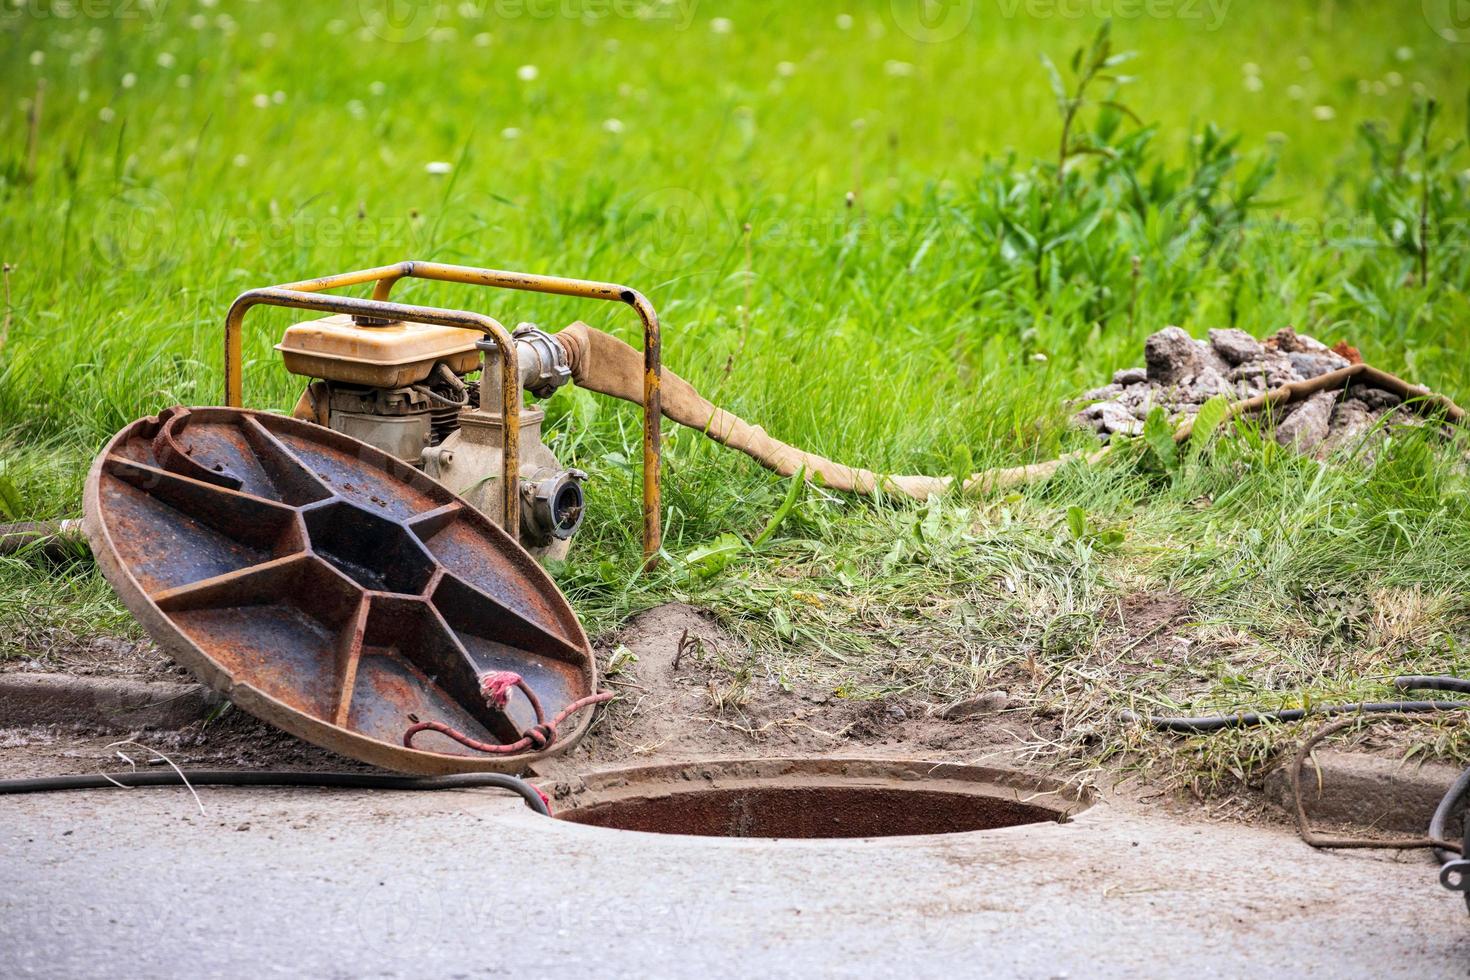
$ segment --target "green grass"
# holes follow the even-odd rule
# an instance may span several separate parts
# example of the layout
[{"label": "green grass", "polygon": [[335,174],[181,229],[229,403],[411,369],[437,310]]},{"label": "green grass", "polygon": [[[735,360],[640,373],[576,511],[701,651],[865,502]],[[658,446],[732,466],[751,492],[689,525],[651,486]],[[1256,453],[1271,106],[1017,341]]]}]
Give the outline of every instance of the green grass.
[{"label": "green grass", "polygon": [[[358,6],[162,3],[126,18],[44,18],[6,7],[0,22],[0,260],[13,265],[0,361],[0,449],[26,518],[76,515],[86,461],[117,427],[170,404],[219,401],[222,314],[235,294],[250,287],[414,257],[623,281],[642,287],[663,315],[666,363],[724,405],[800,446],[886,470],[939,472],[1049,458],[1088,441],[1067,427],[1064,400],[1140,359],[1142,337],[1165,324],[1271,331],[1283,325],[1357,345],[1371,363],[1470,401],[1469,155],[1464,150],[1470,46],[1435,34],[1434,3],[1173,4],[1113,22],[1114,46],[1139,51],[1119,96],[1150,128],[1088,108],[1079,131],[1114,154],[1078,156],[1058,186],[1059,115],[1039,55],[1061,64],[1099,25],[1042,3],[981,2],[957,38],[916,41],[904,3],[640,5],[648,19],[511,16],[489,1],[455,5],[423,36],[394,42],[369,27]],[[706,603],[755,645],[765,676],[806,675],[854,697],[949,697],[1004,682],[1021,710],[1063,711],[1078,733],[1063,748],[1080,759],[1146,748],[1205,781],[1251,778],[1267,753],[1258,734],[1174,748],[1111,722],[1122,707],[1209,708],[1381,691],[1394,669],[1465,669],[1470,553],[1461,447],[1405,433],[1374,460],[1300,461],[1245,430],[1165,482],[1125,460],[1001,499],[902,506],[807,493],[769,544],[702,579],[679,560],[725,532],[754,539],[783,499],[783,483],[687,430],[670,433],[665,487],[666,571],[637,576],[636,412],[585,393],[563,392],[550,402],[552,441],[564,460],[592,472],[590,523],[559,578],[593,631],[670,596]],[[0,564],[0,628],[116,629],[125,622],[94,572]],[[1180,663],[1105,663],[1107,613],[1124,594],[1167,588],[1192,601],[1194,651]],[[406,282],[398,295],[556,327],[578,316],[633,337],[630,315],[548,298]],[[288,314],[253,313],[246,348],[248,401],[286,409],[299,389],[270,350]],[[1072,540],[1064,518],[1070,506],[1125,535],[1117,547]],[[1398,133],[1422,96],[1439,100],[1426,163],[1413,131]],[[1430,186],[1429,285],[1417,282],[1416,208]],[[31,168],[26,107],[46,82]],[[1361,123],[1386,133],[1377,160]]]}]

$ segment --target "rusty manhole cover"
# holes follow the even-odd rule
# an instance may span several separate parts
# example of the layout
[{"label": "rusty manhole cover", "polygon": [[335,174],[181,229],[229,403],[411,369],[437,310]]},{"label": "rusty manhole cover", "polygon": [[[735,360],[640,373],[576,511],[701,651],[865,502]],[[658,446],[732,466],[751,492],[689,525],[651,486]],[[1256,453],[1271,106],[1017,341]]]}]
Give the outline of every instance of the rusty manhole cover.
[{"label": "rusty manhole cover", "polygon": [[484,743],[510,744],[536,722],[524,698],[513,696],[502,711],[488,706],[478,684],[489,670],[521,674],[549,715],[596,690],[595,664],[586,636],[566,600],[533,558],[488,519],[419,471],[340,433],[290,418],[235,409],[176,409],[132,423],[113,439],[92,466],[85,495],[85,528],[100,567],[129,609],[167,653],[249,713],[319,745],[363,761],[404,772],[514,771],[575,743],[590,722],[590,711],[573,716],[548,749],[509,756],[486,755],[430,731],[406,748],[404,732],[418,721],[444,723]]},{"label": "rusty manhole cover", "polygon": [[1052,778],[986,767],[915,761],[811,758],[698,762],[602,772],[583,777],[580,785],[557,799],[557,818],[570,822],[613,829],[713,837],[818,839],[883,837],[970,832],[1041,823],[1065,823],[1091,805],[1092,795]]}]

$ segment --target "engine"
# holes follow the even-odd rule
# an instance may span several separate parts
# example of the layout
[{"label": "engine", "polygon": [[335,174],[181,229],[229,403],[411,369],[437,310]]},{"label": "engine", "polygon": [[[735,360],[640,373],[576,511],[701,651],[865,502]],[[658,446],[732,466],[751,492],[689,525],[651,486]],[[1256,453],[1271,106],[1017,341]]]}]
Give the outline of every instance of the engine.
[{"label": "engine", "polygon": [[[312,379],[293,414],[340,431],[427,472],[499,524],[505,523],[500,485],[505,421],[500,408],[500,369],[494,341],[471,329],[335,315],[291,325],[277,347],[289,372]],[[543,410],[527,405],[520,410],[520,542],[539,557],[563,558],[584,517],[584,472],[562,467],[542,440]],[[522,324],[513,333],[520,371],[519,388],[543,399],[570,379],[564,348],[550,335],[531,324]],[[481,390],[491,393],[482,404]]]}]

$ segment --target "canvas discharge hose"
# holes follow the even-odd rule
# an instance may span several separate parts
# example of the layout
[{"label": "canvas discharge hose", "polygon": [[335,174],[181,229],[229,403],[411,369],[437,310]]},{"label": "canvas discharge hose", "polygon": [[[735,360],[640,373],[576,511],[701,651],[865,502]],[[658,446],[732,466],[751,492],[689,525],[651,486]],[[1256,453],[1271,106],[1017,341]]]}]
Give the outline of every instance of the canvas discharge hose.
[{"label": "canvas discharge hose", "polygon": [[[922,501],[933,495],[946,493],[955,478],[918,475],[880,475],[868,469],[848,466],[782,442],[755,425],[713,404],[677,374],[665,368],[662,373],[662,413],[672,421],[702,432],[719,444],[743,452],[766,468],[788,478],[803,470],[807,479],[820,478],[826,486],[838,491],[867,494],[879,491],[901,494]],[[579,321],[554,335],[566,351],[573,382],[585,389],[639,404],[643,401],[644,356],[622,340]],[[1070,460],[1101,458],[1106,449],[1091,454],[1075,453],[1041,463],[979,472],[962,481],[965,492],[980,492],[1045,479]]]}]

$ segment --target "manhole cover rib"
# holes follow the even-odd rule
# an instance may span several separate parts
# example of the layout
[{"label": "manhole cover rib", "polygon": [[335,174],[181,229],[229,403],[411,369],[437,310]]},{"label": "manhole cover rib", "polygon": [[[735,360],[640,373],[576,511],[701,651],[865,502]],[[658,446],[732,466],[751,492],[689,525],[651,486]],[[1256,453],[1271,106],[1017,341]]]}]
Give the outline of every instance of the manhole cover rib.
[{"label": "manhole cover rib", "polygon": [[483,754],[428,732],[410,749],[401,744],[405,730],[417,721],[441,721],[480,741],[507,744],[536,722],[524,699],[514,697],[502,712],[488,706],[479,691],[480,674],[510,670],[524,677],[550,716],[596,689],[595,663],[587,639],[570,606],[538,563],[497,526],[424,474],[348,436],[295,419],[234,409],[178,409],[135,422],[116,435],[92,466],[85,497],[85,528],[102,571],[131,611],[172,657],[255,716],[317,744],[363,761],[406,772],[515,771],[574,744],[590,722],[590,711],[572,716],[549,749],[503,757]]}]

